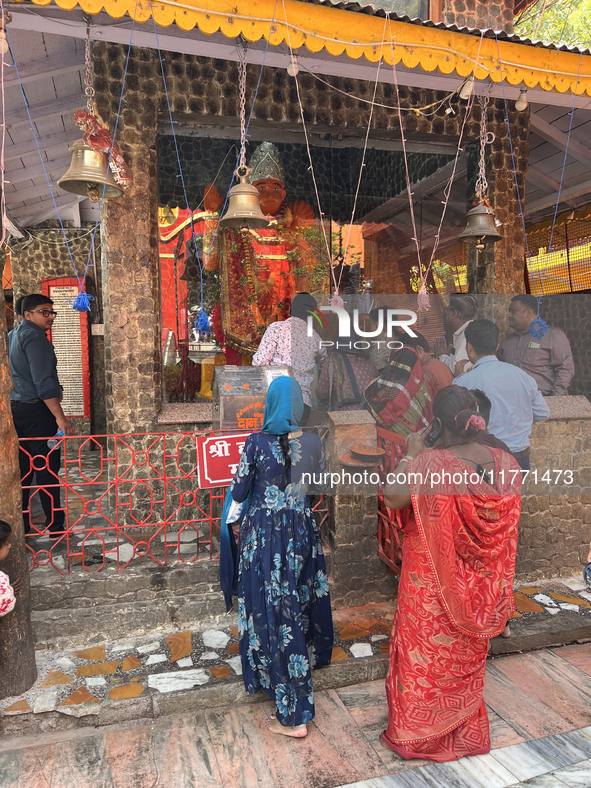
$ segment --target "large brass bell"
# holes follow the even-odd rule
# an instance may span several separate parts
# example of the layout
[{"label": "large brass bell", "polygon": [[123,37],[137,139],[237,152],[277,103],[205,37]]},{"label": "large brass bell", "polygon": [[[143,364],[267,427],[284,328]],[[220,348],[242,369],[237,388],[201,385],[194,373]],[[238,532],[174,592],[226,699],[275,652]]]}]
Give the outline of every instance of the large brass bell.
[{"label": "large brass bell", "polygon": [[108,166],[108,159],[106,155],[94,150],[82,140],[78,140],[69,148],[72,158],[69,169],[58,182],[58,186],[66,191],[88,197],[93,202],[97,202],[103,195],[103,187],[105,199],[120,197],[123,193],[123,189],[118,186]]},{"label": "large brass bell", "polygon": [[462,234],[458,237],[458,241],[463,243],[476,244],[477,248],[482,249],[485,244],[498,242],[502,237],[495,227],[494,211],[481,200],[479,204],[468,212],[467,217],[467,224],[465,229]]},{"label": "large brass bell", "polygon": [[243,230],[254,228],[262,228],[268,226],[269,222],[262,213],[260,207],[260,196],[257,188],[245,182],[250,171],[245,167],[238,167],[237,172],[240,182],[230,189],[227,211],[218,224],[222,227]]}]

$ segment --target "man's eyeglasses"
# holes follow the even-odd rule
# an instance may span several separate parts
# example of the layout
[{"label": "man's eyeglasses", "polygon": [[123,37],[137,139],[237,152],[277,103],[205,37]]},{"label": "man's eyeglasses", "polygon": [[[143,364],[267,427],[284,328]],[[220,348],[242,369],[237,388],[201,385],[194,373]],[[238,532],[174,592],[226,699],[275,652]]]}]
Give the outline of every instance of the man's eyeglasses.
[{"label": "man's eyeglasses", "polygon": [[40,310],[32,310],[31,313],[37,313],[41,314],[45,318],[53,317],[54,319],[57,315],[57,312],[48,310],[47,309],[44,309]]}]

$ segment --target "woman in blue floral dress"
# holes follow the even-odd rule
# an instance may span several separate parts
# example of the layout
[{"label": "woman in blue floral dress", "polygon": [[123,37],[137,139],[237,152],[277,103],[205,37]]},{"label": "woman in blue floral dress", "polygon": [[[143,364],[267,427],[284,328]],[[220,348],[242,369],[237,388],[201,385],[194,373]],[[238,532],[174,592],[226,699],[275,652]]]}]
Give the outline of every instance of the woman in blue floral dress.
[{"label": "woman in blue floral dress", "polygon": [[268,388],[262,432],[248,436],[231,490],[232,498],[240,504],[252,495],[250,506],[241,521],[239,542],[238,607],[240,649],[245,687],[249,695],[264,689],[276,704],[276,714],[268,726],[274,732],[297,737],[306,736],[306,724],[315,716],[311,669],[329,665],[333,643],[333,627],[326,567],[319,533],[302,480],[302,473],[324,473],[325,467],[321,440],[317,435],[301,432],[297,424],[303,412],[302,390],[292,378],[278,377]]}]

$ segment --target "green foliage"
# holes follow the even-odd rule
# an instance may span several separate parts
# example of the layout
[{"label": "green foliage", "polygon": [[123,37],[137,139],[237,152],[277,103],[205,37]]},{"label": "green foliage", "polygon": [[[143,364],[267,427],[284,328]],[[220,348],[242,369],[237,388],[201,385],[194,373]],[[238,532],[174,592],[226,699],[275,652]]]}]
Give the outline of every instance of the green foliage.
[{"label": "green foliage", "polygon": [[557,44],[575,45],[586,48],[591,48],[591,0],[538,0],[532,6],[520,15],[515,24],[515,32],[524,37],[539,39]]}]

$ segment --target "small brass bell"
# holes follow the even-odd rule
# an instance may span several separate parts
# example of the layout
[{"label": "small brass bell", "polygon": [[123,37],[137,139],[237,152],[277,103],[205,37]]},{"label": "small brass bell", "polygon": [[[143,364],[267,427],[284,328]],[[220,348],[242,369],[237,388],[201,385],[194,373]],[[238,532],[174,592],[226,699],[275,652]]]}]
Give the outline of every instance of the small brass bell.
[{"label": "small brass bell", "polygon": [[58,182],[58,186],[66,191],[88,197],[93,202],[97,202],[103,195],[103,186],[105,199],[120,197],[123,193],[123,189],[118,186],[108,166],[108,159],[106,155],[94,150],[82,140],[78,140],[69,148],[72,158],[69,169]]},{"label": "small brass bell", "polygon": [[494,214],[493,210],[480,200],[478,205],[470,210],[467,215],[467,224],[465,229],[457,240],[462,243],[475,244],[480,249],[484,248],[484,244],[498,242],[502,237],[496,228]]},{"label": "small brass bell", "polygon": [[260,196],[257,188],[245,182],[250,171],[245,167],[238,167],[237,172],[240,182],[230,189],[227,211],[218,224],[222,227],[243,230],[254,228],[262,228],[268,226],[269,222],[262,213],[260,207]]}]

